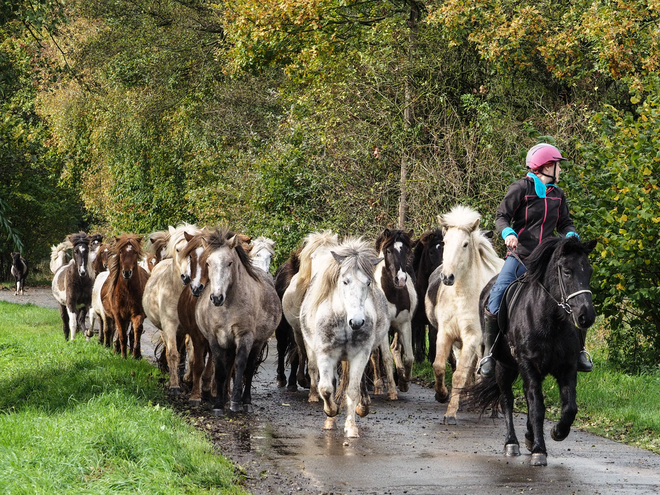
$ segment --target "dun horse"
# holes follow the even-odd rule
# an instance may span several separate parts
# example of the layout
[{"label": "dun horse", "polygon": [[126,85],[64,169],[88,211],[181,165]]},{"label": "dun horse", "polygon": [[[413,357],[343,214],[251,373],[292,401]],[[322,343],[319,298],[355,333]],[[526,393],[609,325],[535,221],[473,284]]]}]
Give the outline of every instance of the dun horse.
[{"label": "dun horse", "polygon": [[[504,413],[506,424],[505,454],[509,456],[520,454],[519,443],[515,433],[513,421],[513,383],[520,374],[528,407],[527,430],[525,434],[525,444],[532,454],[531,465],[547,466],[547,454],[543,431],[545,412],[542,384],[548,374],[556,378],[562,403],[560,420],[551,430],[552,440],[561,441],[567,437],[577,412],[576,391],[578,357],[583,345],[584,331],[594,323],[596,315],[589,286],[593,270],[587,256],[595,248],[596,240],[584,243],[574,238],[549,238],[536,248],[525,261],[527,272],[507,289],[500,313],[500,325],[503,331],[496,340],[493,353],[496,360],[496,372],[494,377],[482,377],[470,391],[471,403],[487,408],[500,406]],[[479,308],[482,321],[487,299],[495,279],[482,290]]]},{"label": "dun horse", "polygon": [[445,382],[445,372],[447,359],[455,343],[460,345],[461,351],[452,380],[452,395],[443,420],[448,424],[455,424],[461,392],[474,373],[477,359],[481,356],[482,339],[478,303],[481,290],[493,276],[499,273],[504,261],[498,257],[486,235],[479,230],[480,216],[478,212],[464,206],[456,206],[450,212],[439,217],[443,232],[444,243],[443,262],[431,275],[426,298],[426,308],[428,320],[437,328],[436,356],[433,365],[435,377],[435,397],[437,401],[444,402],[450,397]]},{"label": "dun horse", "polygon": [[55,274],[52,283],[52,291],[53,295],[60,305],[60,312],[63,323],[64,336],[66,340],[73,339],[78,328],[85,330],[85,319],[91,303],[92,285],[92,280],[90,276],[91,268],[89,261],[89,237],[83,232],[70,235],[68,239],[72,246],[73,258],[69,263],[60,267]]}]

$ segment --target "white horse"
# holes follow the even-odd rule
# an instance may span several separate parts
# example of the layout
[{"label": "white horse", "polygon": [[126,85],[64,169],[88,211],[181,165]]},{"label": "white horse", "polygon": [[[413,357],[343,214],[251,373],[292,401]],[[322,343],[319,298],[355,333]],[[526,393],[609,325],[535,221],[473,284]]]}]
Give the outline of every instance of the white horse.
[{"label": "white horse", "polygon": [[[299,255],[300,269],[292,278],[282,297],[282,304],[283,314],[292,329],[300,359],[297,374],[297,381],[301,386],[306,383],[305,370],[307,359],[305,344],[302,334],[300,323],[300,309],[308,287],[313,276],[317,270],[317,264],[314,260],[338,246],[338,236],[330,231],[323,231],[309,234],[303,241],[303,247]],[[320,399],[317,390],[310,388],[308,401],[317,403]]]},{"label": "white horse", "polygon": [[456,414],[459,406],[460,392],[466,386],[468,379],[474,375],[476,363],[482,354],[482,335],[478,308],[479,296],[483,288],[501,269],[504,262],[498,256],[487,237],[479,230],[480,214],[474,210],[463,206],[456,206],[450,212],[438,217],[443,231],[444,244],[443,263],[431,274],[426,295],[426,312],[430,322],[438,329],[436,345],[436,355],[433,365],[435,377],[435,397],[437,401],[444,402],[449,398],[449,393],[444,382],[447,359],[454,343],[459,344],[462,350],[452,380],[453,392],[444,419],[447,424],[456,424]]},{"label": "white horse", "polygon": [[190,280],[186,278],[186,271],[188,267],[188,261],[180,255],[187,242],[185,233],[192,235],[199,233],[200,229],[193,225],[183,223],[175,228],[169,227],[170,236],[167,246],[166,258],[156,264],[145,287],[142,301],[143,307],[148,319],[161,331],[161,337],[164,343],[167,362],[169,370],[169,390],[171,394],[176,395],[180,394],[178,370],[180,359],[178,344],[182,343],[185,336],[181,328],[177,309],[177,305],[182,291]]},{"label": "white horse", "polygon": [[223,411],[227,398],[227,386],[233,367],[235,372],[230,399],[231,412],[253,412],[251,393],[252,379],[262,352],[278,325],[282,316],[281,304],[270,275],[262,270],[254,268],[248,255],[243,249],[239,235],[232,235],[225,228],[202,236],[205,247],[199,264],[208,266],[209,285],[204,293],[210,296],[201,298],[195,307],[195,318],[200,331],[207,338],[213,357],[217,392],[216,411]]},{"label": "white horse", "polygon": [[[381,260],[374,249],[361,239],[348,239],[331,250],[316,254],[317,271],[306,292],[300,311],[300,321],[308,356],[308,363],[312,389],[317,387],[324,403],[324,410],[328,417],[325,424],[326,429],[335,428],[334,418],[339,412],[339,407],[334,398],[337,379],[336,369],[340,361],[348,364],[348,383],[341,384],[345,390],[347,413],[344,429],[346,437],[359,437],[354,414],[359,401],[362,376],[371,354],[387,337],[390,323],[385,296],[374,281],[374,269]],[[367,415],[369,395],[363,389],[360,415]],[[383,356],[386,366],[392,367],[392,358],[389,351]]]},{"label": "white horse", "polygon": [[251,242],[251,249],[249,253],[253,266],[261,269],[267,273],[270,273],[270,267],[272,259],[275,253],[274,247],[276,242],[266,237],[261,236]]}]

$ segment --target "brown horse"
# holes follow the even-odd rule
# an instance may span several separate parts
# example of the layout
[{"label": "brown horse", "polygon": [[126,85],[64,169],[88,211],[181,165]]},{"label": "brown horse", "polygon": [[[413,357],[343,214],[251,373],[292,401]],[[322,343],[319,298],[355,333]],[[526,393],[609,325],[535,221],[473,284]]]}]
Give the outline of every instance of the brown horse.
[{"label": "brown horse", "polygon": [[[190,280],[190,290],[183,290],[179,298],[177,309],[182,330],[189,338],[192,345],[192,352],[188,351],[189,367],[192,377],[192,388],[189,399],[190,405],[199,405],[203,396],[211,397],[211,383],[213,376],[213,364],[210,355],[210,348],[207,340],[200,331],[195,318],[195,310],[201,294],[208,283],[208,268],[206,264],[200,265],[199,261],[204,249],[202,242],[202,238],[206,231],[200,233],[193,235],[183,232],[188,244],[181,250],[181,257],[188,260],[188,268],[185,273]],[[210,358],[205,362],[207,356]]]},{"label": "brown horse", "polygon": [[110,260],[108,277],[102,288],[102,298],[104,309],[114,320],[117,333],[117,340],[115,344],[115,350],[122,353],[122,357],[127,357],[127,344],[129,324],[133,326],[133,345],[132,352],[135,359],[141,358],[140,340],[143,330],[143,322],[146,317],[142,304],[142,298],[145,286],[149,277],[149,273],[137,264],[143,253],[141,242],[143,237],[133,234],[124,234],[115,238],[114,255]]}]

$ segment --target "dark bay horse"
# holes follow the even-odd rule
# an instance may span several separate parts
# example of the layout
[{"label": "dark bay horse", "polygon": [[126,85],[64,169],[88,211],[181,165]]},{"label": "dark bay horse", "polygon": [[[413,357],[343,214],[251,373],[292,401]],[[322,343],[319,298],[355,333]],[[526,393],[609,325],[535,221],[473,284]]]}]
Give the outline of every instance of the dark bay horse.
[{"label": "dark bay horse", "polygon": [[[427,355],[429,362],[434,362],[436,350],[437,329],[430,324],[426,315],[425,300],[430,275],[442,262],[444,241],[440,228],[424,232],[414,246],[413,257],[413,270],[415,274],[415,288],[418,299],[418,307],[411,322],[412,330],[413,349],[415,361],[421,363]],[[428,354],[426,352],[426,329],[428,325],[428,342],[429,340]]]},{"label": "dark bay horse", "polygon": [[24,290],[25,280],[28,274],[28,266],[27,261],[23,258],[19,252],[11,253],[12,260],[12,264],[11,273],[15,280],[15,295],[24,295]]},{"label": "dark bay horse", "polygon": [[[552,440],[561,441],[567,437],[577,412],[576,391],[578,356],[583,346],[584,331],[594,323],[596,315],[589,286],[593,270],[587,258],[597,244],[595,240],[583,243],[573,237],[563,239],[553,238],[545,239],[525,261],[527,272],[516,284],[522,285],[520,292],[512,292],[513,301],[506,296],[500,312],[500,327],[505,329],[497,338],[493,352],[496,362],[495,377],[482,377],[469,391],[471,403],[485,409],[500,406],[505,416],[507,432],[505,443],[505,455],[520,455],[519,443],[514,430],[512,385],[519,374],[522,378],[528,409],[527,430],[525,434],[525,444],[532,454],[531,464],[535,466],[547,466],[547,453],[543,433],[545,407],[543,399],[542,382],[547,375],[552,375],[558,383],[562,405],[560,421],[551,429]],[[495,278],[482,291],[480,301],[480,318],[483,326],[483,311]]]},{"label": "dark bay horse", "polygon": [[132,324],[133,337],[132,354],[135,359],[141,358],[141,351],[140,340],[143,330],[143,323],[146,316],[142,304],[142,299],[145,286],[150,274],[143,268],[138,265],[138,260],[143,256],[142,243],[142,237],[134,234],[123,234],[116,238],[113,250],[114,254],[109,261],[108,277],[102,288],[102,297],[104,309],[108,315],[114,320],[117,334],[117,340],[115,344],[115,350],[121,353],[122,357],[127,357],[127,350],[129,326]]},{"label": "dark bay horse", "polygon": [[89,258],[89,238],[85,232],[69,235],[68,240],[72,246],[73,259],[69,263],[58,268],[52,282],[52,293],[60,305],[60,312],[63,323],[64,336],[66,340],[73,339],[78,328],[85,330],[85,319],[91,303],[93,281],[90,275],[91,269]]}]

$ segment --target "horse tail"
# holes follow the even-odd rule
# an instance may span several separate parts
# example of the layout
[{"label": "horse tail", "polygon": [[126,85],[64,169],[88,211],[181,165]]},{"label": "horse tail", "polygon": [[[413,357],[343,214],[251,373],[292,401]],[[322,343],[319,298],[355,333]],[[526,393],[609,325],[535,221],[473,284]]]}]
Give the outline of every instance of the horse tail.
[{"label": "horse tail", "polygon": [[500,404],[499,402],[501,394],[495,376],[486,377],[482,375],[475,384],[465,389],[467,400],[467,409],[479,409],[482,415],[488,408],[498,412]]},{"label": "horse tail", "polygon": [[[55,273],[59,267],[67,263],[67,250],[72,249],[72,245],[70,241],[66,240],[58,245],[51,246],[50,266],[51,272]],[[60,262],[60,253],[64,253],[64,262]]]}]

